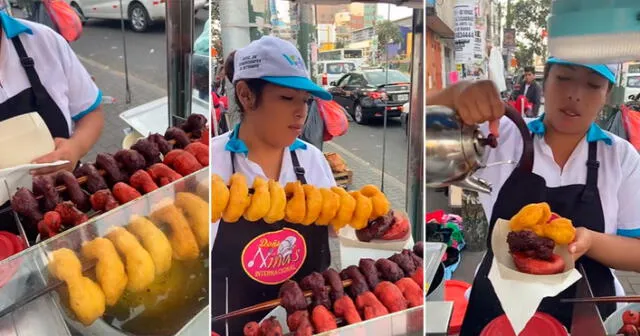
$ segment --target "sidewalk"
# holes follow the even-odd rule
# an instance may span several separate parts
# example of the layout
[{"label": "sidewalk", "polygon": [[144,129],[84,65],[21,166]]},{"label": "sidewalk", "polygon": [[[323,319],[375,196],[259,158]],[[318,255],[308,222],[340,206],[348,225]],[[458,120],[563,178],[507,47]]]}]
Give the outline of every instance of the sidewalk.
[{"label": "sidewalk", "polygon": [[105,152],[114,153],[122,148],[121,144],[125,134],[123,130],[129,126],[119,118],[119,114],[127,110],[159,98],[166,96],[166,92],[156,86],[134,77],[129,76],[129,82],[132,95],[132,100],[130,104],[125,104],[125,99],[126,95],[124,74],[107,68],[100,64],[87,59],[80,59],[88,72],[95,78],[95,82],[102,91],[103,95],[113,97],[117,100],[115,104],[107,105],[103,105],[105,117],[105,125],[103,131],[99,140],[94,147],[86,156],[82,158],[82,162],[90,162],[94,160],[96,155],[101,152]]}]

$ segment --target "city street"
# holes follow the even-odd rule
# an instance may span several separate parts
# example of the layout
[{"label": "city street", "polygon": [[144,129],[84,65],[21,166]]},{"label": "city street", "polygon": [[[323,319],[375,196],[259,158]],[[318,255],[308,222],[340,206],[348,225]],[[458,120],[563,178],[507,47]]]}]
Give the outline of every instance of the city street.
[{"label": "city street", "polygon": [[[380,186],[382,173],[382,163],[383,121],[375,121],[370,125],[360,125],[350,120],[348,133],[325,144],[323,151],[328,152],[336,152],[342,156],[350,169],[354,171],[353,188],[359,188],[366,184],[372,184]],[[400,119],[389,119],[387,126],[387,133],[386,137],[387,145],[386,150],[384,191],[393,206],[400,209],[404,209],[406,204],[405,200],[407,156],[407,138],[399,120]]]},{"label": "city street", "polygon": [[[143,33],[136,33],[126,27],[126,40],[128,67],[130,75],[159,87],[166,88],[166,39],[164,22],[159,22],[152,27],[150,31]],[[85,24],[82,37],[71,45],[82,61],[89,60],[115,71],[124,72],[123,43],[120,21],[112,20],[90,20]],[[195,18],[194,39],[200,35],[208,15],[207,10],[199,10]]]},{"label": "city street", "polygon": [[[341,137],[334,139],[333,142],[358,156],[367,162],[372,166],[380,170],[382,169],[383,131],[383,121],[379,120],[370,125],[360,125],[350,120],[348,133]],[[406,175],[407,157],[407,148],[408,144],[405,132],[397,118],[391,118],[387,124],[385,172],[405,184]],[[376,184],[381,183],[377,180]]]}]

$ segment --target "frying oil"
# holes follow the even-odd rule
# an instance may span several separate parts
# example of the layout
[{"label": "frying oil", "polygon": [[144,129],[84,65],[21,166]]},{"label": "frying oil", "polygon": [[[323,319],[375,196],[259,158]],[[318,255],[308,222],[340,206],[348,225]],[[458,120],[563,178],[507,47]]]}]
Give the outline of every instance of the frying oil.
[{"label": "frying oil", "polygon": [[115,306],[107,308],[103,319],[115,328],[134,335],[173,335],[181,329],[199,312],[207,305],[209,299],[208,290],[209,275],[208,266],[208,258],[202,256],[196,260],[188,261],[181,261],[173,260],[172,266],[168,272],[156,278],[147,290],[137,293],[133,293],[126,291]]}]

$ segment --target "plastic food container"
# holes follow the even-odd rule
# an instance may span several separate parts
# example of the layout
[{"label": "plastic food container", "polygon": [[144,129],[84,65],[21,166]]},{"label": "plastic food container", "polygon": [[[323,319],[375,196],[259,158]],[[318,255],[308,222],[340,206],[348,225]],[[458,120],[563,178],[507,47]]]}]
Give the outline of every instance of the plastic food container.
[{"label": "plastic food container", "polygon": [[454,301],[454,306],[449,326],[449,334],[456,334],[460,332],[468,304],[468,300],[465,296],[465,292],[472,286],[466,282],[455,280],[447,280],[445,283],[445,301]]},{"label": "plastic food container", "polygon": [[[545,313],[537,312],[527,324],[525,328],[518,336],[568,336],[568,333],[564,326],[555,318]],[[480,336],[516,336],[512,326],[505,315],[501,315],[489,323],[483,330]]]},{"label": "plastic food container", "polygon": [[[25,249],[27,244],[18,236],[6,231],[0,231],[0,260],[3,260]],[[19,260],[14,260],[0,266],[0,287],[4,286],[13,276],[19,268],[20,264]]]}]

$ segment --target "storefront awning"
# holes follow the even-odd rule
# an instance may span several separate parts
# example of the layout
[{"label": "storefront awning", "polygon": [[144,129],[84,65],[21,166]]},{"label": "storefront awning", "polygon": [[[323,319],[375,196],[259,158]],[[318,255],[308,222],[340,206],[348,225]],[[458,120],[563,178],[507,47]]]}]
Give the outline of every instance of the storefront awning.
[{"label": "storefront awning", "polygon": [[434,32],[438,35],[443,38],[449,39],[453,39],[455,36],[455,34],[451,27],[450,27],[436,15],[427,15],[426,19],[427,27],[430,30]]}]

